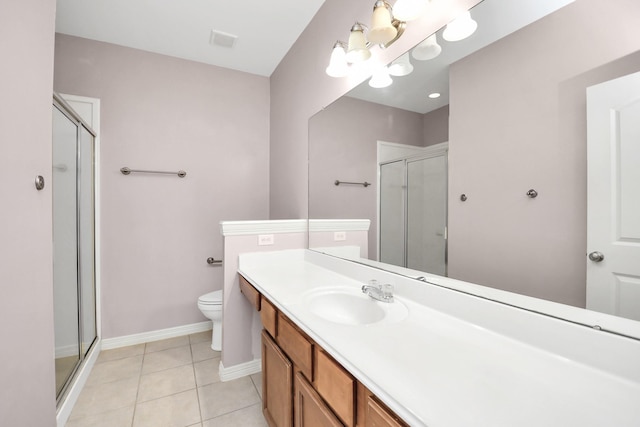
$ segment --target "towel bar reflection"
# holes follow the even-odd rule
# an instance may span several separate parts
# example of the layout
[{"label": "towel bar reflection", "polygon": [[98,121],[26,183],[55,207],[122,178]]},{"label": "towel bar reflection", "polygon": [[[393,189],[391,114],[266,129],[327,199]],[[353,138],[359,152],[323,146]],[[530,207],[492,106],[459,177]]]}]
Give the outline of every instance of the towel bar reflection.
[{"label": "towel bar reflection", "polygon": [[183,178],[186,176],[186,172],[182,170],[178,171],[179,172],[164,171],[144,170],[140,170],[132,169],[128,167],[122,167],[120,170],[122,174],[127,175],[131,174],[132,173],[146,173],[163,174],[167,174],[176,175],[181,178]]},{"label": "towel bar reflection", "polygon": [[372,184],[365,181],[366,182],[349,182],[336,180],[334,183],[337,187],[338,186],[342,184],[357,185],[361,185],[365,187],[365,188]]}]

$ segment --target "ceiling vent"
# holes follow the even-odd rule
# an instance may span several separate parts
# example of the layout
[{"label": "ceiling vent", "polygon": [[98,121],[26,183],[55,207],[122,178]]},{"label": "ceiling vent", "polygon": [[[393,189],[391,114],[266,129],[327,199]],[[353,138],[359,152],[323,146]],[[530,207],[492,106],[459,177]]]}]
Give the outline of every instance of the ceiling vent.
[{"label": "ceiling vent", "polygon": [[238,36],[214,30],[212,30],[210,37],[210,44],[215,46],[219,46],[228,48],[232,48],[234,46]]}]

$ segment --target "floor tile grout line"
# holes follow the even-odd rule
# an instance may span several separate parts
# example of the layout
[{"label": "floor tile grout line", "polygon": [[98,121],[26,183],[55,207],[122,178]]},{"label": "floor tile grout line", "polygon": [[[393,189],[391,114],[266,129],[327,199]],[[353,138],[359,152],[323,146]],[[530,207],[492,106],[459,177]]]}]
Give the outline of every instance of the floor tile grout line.
[{"label": "floor tile grout line", "polygon": [[193,349],[191,341],[191,336],[189,336],[190,348],[192,364],[192,369],[194,381],[197,402],[200,421],[200,425],[202,425],[203,421],[202,409],[201,407],[199,394],[197,381],[195,369],[195,363],[193,357]]},{"label": "floor tile grout line", "polygon": [[138,402],[138,398],[140,390],[141,379],[144,366],[145,359],[146,353],[146,348],[147,344],[145,343],[144,345],[142,357],[142,362],[140,367],[140,371],[138,377],[138,382],[134,404],[134,407],[131,422],[131,427],[135,426],[134,425]]},{"label": "floor tile grout line", "polygon": [[204,423],[204,421],[214,420],[237,412],[242,411],[257,405],[261,405],[262,401],[260,398],[260,401],[255,403],[249,404],[246,406],[240,407],[235,409],[228,412],[223,413],[219,414],[214,417],[203,420],[200,422]]}]

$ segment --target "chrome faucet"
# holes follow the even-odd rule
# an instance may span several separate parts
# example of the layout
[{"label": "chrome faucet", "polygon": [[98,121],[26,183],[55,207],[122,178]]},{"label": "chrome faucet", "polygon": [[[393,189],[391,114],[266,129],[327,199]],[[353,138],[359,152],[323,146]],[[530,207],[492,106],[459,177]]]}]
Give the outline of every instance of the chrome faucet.
[{"label": "chrome faucet", "polygon": [[371,280],[369,285],[363,285],[361,291],[373,299],[381,302],[390,303],[394,301],[393,292],[393,285],[389,284],[378,285],[376,280]]}]

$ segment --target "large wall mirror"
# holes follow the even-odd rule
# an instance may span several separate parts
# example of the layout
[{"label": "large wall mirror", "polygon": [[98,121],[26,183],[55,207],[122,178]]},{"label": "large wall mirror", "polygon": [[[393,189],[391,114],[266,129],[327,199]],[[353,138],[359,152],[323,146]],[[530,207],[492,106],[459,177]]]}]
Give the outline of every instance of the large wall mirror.
[{"label": "large wall mirror", "polygon": [[[636,173],[640,159],[640,113],[637,80],[626,80],[621,100],[601,101],[611,83],[640,71],[640,6],[637,1],[559,0],[484,0],[470,11],[478,26],[476,32],[465,40],[454,42],[443,41],[441,29],[434,37],[442,49],[438,56],[427,60],[433,37],[407,53],[414,70],[410,75],[393,77],[392,85],[374,90],[366,81],[309,119],[309,219],[369,219],[368,248],[359,254],[331,250],[349,241],[341,233],[333,244],[310,233],[309,247],[437,282],[440,275],[478,284],[478,292],[497,290],[561,304],[570,311],[584,308],[612,315],[637,332],[640,325],[640,223],[631,224],[632,218],[640,218],[640,179]],[[608,217],[591,210],[597,203],[590,190],[605,185],[591,173],[604,164],[611,169],[604,175],[616,177],[603,194],[618,210]],[[613,250],[590,240],[594,223],[615,224]],[[631,270],[609,272],[610,281],[588,279],[606,268],[618,270],[618,249],[625,246],[637,251],[626,255]],[[604,134],[600,145],[614,147],[613,153],[597,154],[587,146],[596,142],[592,132]],[[613,126],[622,131],[615,141],[606,140],[611,110],[618,119]],[[356,184],[334,185],[336,180]],[[599,126],[597,115],[606,118]],[[627,160],[614,165],[612,159]],[[605,255],[599,263],[598,251]],[[437,91],[439,98],[428,98]]]}]

